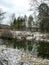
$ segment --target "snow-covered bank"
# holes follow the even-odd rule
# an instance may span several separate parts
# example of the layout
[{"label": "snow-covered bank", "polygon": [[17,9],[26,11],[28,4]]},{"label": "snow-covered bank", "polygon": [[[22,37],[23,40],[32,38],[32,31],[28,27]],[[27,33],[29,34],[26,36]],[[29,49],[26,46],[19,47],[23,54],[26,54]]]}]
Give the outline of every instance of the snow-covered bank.
[{"label": "snow-covered bank", "polygon": [[4,65],[49,65],[49,60],[47,59],[37,58],[36,56],[36,58],[31,55],[30,53],[26,53],[22,50],[15,49],[11,48],[6,48],[6,46],[1,47],[3,46],[1,46],[0,49],[0,60],[3,64]]},{"label": "snow-covered bank", "polygon": [[31,40],[42,41],[49,42],[49,34],[48,33],[44,33],[44,34],[40,32],[36,32],[24,31],[11,31],[12,35],[13,33],[13,38],[15,38],[19,40],[25,40],[23,39],[27,40]]}]

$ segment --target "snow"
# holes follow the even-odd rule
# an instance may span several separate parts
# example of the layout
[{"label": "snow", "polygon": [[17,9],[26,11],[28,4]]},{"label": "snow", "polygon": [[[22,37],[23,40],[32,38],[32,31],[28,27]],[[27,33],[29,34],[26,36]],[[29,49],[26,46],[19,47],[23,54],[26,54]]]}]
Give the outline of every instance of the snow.
[{"label": "snow", "polygon": [[25,40],[32,40],[34,38],[30,36],[29,36],[25,38],[27,39]]},{"label": "snow", "polygon": [[49,60],[47,59],[45,59],[34,57],[29,53],[24,52],[24,50],[20,50],[16,48],[17,49],[10,48],[6,48],[6,46],[1,46],[0,49],[0,60],[3,64],[4,65],[8,65],[6,64],[11,65],[21,65],[22,62],[23,64],[24,65],[35,65],[33,64],[37,65],[42,64],[47,65],[45,64],[49,65]]}]

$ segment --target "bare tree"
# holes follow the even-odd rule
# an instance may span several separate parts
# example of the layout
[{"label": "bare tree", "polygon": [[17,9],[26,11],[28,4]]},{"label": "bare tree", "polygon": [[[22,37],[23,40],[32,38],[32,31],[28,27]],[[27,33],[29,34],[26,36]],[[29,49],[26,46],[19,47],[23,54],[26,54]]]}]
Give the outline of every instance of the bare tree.
[{"label": "bare tree", "polygon": [[2,12],[4,11],[0,8],[0,23],[2,23],[2,20],[6,17],[4,16],[6,12]]},{"label": "bare tree", "polygon": [[38,17],[39,11],[38,7],[43,3],[45,3],[49,5],[48,2],[49,4],[49,0],[30,0],[30,11],[32,11],[32,15],[33,15],[35,21],[37,21],[36,24],[38,21]]},{"label": "bare tree", "polygon": [[38,11],[38,7],[41,5],[39,4],[46,3],[48,4],[49,2],[49,0],[30,0],[30,11],[33,11],[33,13],[37,13],[35,12]]},{"label": "bare tree", "polygon": [[30,0],[30,3],[31,7],[36,6],[38,7],[41,3],[48,3],[49,1],[49,0]]}]

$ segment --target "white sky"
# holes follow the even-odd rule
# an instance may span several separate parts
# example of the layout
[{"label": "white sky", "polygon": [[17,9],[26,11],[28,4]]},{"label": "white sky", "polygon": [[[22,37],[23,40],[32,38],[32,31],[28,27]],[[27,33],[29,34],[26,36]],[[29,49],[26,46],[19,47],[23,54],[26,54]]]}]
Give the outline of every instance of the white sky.
[{"label": "white sky", "polygon": [[[14,13],[15,13],[17,17],[18,16],[25,15],[25,14],[28,15],[32,13],[33,12],[27,11],[30,9],[30,5],[29,4],[31,0],[0,0],[0,8],[1,8],[8,13],[11,13],[9,14]],[[38,0],[38,2],[42,1],[44,0]],[[31,1],[36,1],[34,0],[33,0]],[[43,1],[48,1],[46,0],[45,0]],[[36,3],[37,5],[37,2]]]},{"label": "white sky", "polygon": [[[27,10],[31,9],[30,8],[30,4],[29,6],[30,0],[0,0],[0,8],[4,9],[2,10],[5,11],[9,14],[15,13],[16,15],[16,17],[25,15],[25,13],[28,17],[31,13],[33,15],[32,13],[33,13],[33,11],[31,12]],[[8,18],[7,17],[6,21],[2,22],[4,23],[7,23]],[[34,10],[34,16],[36,13]],[[37,0],[39,1],[41,0]],[[34,0],[34,1],[35,1],[36,0]]]},{"label": "white sky", "polygon": [[25,15],[29,16],[32,12],[28,11],[30,9],[30,5],[29,4],[30,0],[0,0],[0,8],[2,8],[2,10],[6,12],[8,15],[7,14],[6,19],[7,20],[3,20],[5,21],[1,23],[6,24],[7,24],[9,19],[9,17],[7,17],[9,15],[13,14],[14,12],[16,15],[16,17],[20,16],[24,16]]},{"label": "white sky", "polygon": [[[29,2],[31,1],[27,0],[0,0],[0,8],[4,9],[2,10],[7,12],[6,13],[10,15],[11,14],[15,13],[16,15],[16,17],[25,15],[25,13],[28,17],[30,13],[30,11],[28,11],[30,8]],[[6,17],[6,21],[2,22],[4,23],[8,23],[7,20],[10,19]]]},{"label": "white sky", "polygon": [[5,11],[9,13],[16,13],[16,16],[24,15],[25,14],[29,15],[28,9],[30,8],[29,4],[29,0],[0,0],[0,8],[1,8]]}]

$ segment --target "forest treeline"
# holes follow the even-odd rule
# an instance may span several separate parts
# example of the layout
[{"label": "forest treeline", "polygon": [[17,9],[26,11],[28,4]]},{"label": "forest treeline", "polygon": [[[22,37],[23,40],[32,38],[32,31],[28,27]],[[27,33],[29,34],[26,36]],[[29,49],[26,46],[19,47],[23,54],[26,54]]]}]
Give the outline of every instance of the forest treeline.
[{"label": "forest treeline", "polygon": [[30,15],[28,18],[25,14],[25,16],[16,18],[15,16],[12,17],[12,21],[14,22],[11,22],[11,26],[15,28],[16,29],[21,30],[25,29],[23,30],[27,29],[27,27],[31,30],[32,27],[36,27],[34,28],[39,27],[40,31],[43,32],[49,32],[49,8],[48,4],[44,3],[41,3],[38,7],[38,13],[36,21],[34,21],[33,15]]},{"label": "forest treeline", "polygon": [[[44,3],[42,3],[38,6],[37,10],[38,8],[38,14],[35,22],[33,15],[29,15],[27,18],[27,15],[21,16],[20,16],[16,18],[15,14],[12,14],[11,18],[12,20],[10,22],[10,26],[17,30],[27,30],[27,29],[31,30],[31,28],[36,27],[34,28],[39,27],[40,31],[43,32],[49,32],[49,8],[48,4]],[[3,16],[7,14],[4,14],[7,12],[2,12],[2,9],[0,12],[0,23],[5,17]]]}]

